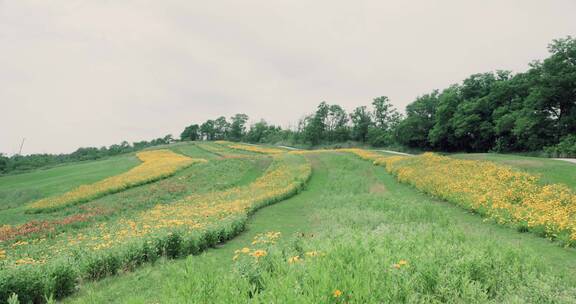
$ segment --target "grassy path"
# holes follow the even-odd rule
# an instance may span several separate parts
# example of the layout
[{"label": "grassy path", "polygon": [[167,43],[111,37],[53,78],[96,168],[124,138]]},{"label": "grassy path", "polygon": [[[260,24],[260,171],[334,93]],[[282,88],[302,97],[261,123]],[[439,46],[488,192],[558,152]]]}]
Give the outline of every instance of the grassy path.
[{"label": "grassy path", "polygon": [[[481,218],[451,205],[431,198],[406,185],[400,184],[381,167],[376,167],[351,155],[335,153],[311,155],[314,171],[307,189],[297,196],[260,210],[251,219],[246,232],[218,248],[209,250],[200,256],[148,265],[134,272],[84,285],[79,293],[65,302],[75,303],[171,303],[224,302],[245,303],[249,300],[242,291],[243,279],[234,274],[231,258],[235,250],[249,245],[254,235],[262,232],[279,231],[283,234],[279,247],[288,243],[295,232],[310,231],[318,236],[304,242],[331,256],[316,267],[312,263],[305,277],[311,277],[315,283],[304,287],[302,293],[295,294],[288,288],[298,278],[290,271],[276,278],[272,273],[267,280],[268,291],[259,301],[264,303],[275,302],[309,303],[328,302],[332,289],[337,287],[354,297],[351,302],[402,302],[411,299],[427,302],[435,301],[446,302],[523,302],[538,299],[544,302],[550,297],[568,303],[576,302],[572,297],[576,283],[576,250],[563,248],[531,234],[522,234],[500,226],[482,222]],[[405,280],[396,281],[386,269],[400,258],[407,259],[415,268]],[[279,258],[278,263],[286,263]]]},{"label": "grassy path", "polygon": [[297,232],[307,231],[311,228],[311,224],[307,217],[307,209],[319,195],[317,189],[321,189],[327,183],[327,168],[317,159],[313,159],[313,175],[306,189],[296,196],[285,201],[261,209],[252,216],[245,232],[217,248],[208,250],[200,256],[191,256],[181,260],[163,260],[153,265],[147,265],[134,272],[120,276],[107,278],[101,281],[86,283],[80,292],[64,302],[97,303],[162,303],[162,299],[159,295],[159,290],[165,280],[166,276],[183,272],[191,262],[202,263],[221,269],[229,269],[232,263],[231,259],[236,249],[250,245],[254,236],[260,233],[271,231],[279,231],[285,236],[289,236]]}]

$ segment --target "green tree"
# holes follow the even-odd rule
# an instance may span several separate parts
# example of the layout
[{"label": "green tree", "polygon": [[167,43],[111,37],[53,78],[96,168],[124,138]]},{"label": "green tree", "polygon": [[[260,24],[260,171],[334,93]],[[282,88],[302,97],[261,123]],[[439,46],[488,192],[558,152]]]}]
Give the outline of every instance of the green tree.
[{"label": "green tree", "polygon": [[282,139],[281,128],[273,125],[269,125],[265,120],[261,120],[255,123],[250,126],[250,128],[245,137],[248,142],[255,143],[264,143],[266,142],[273,143]]},{"label": "green tree", "polygon": [[390,129],[390,124],[392,120],[397,119],[397,111],[390,102],[389,98],[385,96],[381,96],[374,99],[372,103],[374,108],[373,113],[374,121],[374,125],[382,130],[387,131]]},{"label": "green tree", "polygon": [[346,111],[340,106],[335,104],[328,107],[328,113],[325,121],[326,131],[327,134],[326,139],[330,142],[341,142],[345,141],[349,139],[349,129],[347,125],[349,120]]},{"label": "green tree", "polygon": [[249,118],[246,114],[237,114],[230,118],[232,122],[230,126],[230,134],[229,138],[232,140],[236,141],[240,141],[243,137],[245,133],[246,129],[246,124]]},{"label": "green tree", "polygon": [[207,120],[207,121],[203,123],[200,127],[200,132],[203,139],[208,140],[214,140],[216,136],[215,124],[214,120]]},{"label": "green tree", "polygon": [[369,130],[372,124],[372,121],[370,113],[365,106],[361,106],[354,109],[354,111],[350,114],[350,118],[352,122],[352,135],[353,139],[362,142],[366,142],[367,140]]},{"label": "green tree", "polygon": [[436,90],[431,93],[419,97],[412,103],[406,106],[406,118],[399,123],[395,136],[396,140],[401,144],[415,148],[428,149],[432,147],[428,139],[428,135],[435,123],[435,116],[437,108],[439,91]]},{"label": "green tree", "polygon": [[200,127],[196,123],[185,128],[183,132],[180,135],[180,139],[183,141],[194,141],[199,139],[199,137]]},{"label": "green tree", "polygon": [[326,124],[329,111],[329,105],[325,102],[321,102],[318,106],[315,114],[306,121],[306,125],[304,129],[305,138],[307,142],[311,143],[312,145],[316,145],[322,142],[325,135],[326,129]]},{"label": "green tree", "polygon": [[214,120],[214,139],[219,140],[228,139],[228,137],[230,129],[230,124],[229,124],[224,116],[221,116]]},{"label": "green tree", "polygon": [[4,156],[1,152],[0,155],[0,173],[4,173],[4,172],[8,171],[8,166],[9,158]]}]

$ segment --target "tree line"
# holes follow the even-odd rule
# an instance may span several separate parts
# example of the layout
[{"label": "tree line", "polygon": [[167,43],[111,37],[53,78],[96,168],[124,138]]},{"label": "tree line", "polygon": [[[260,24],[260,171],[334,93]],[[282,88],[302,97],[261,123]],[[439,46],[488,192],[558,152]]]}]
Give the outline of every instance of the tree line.
[{"label": "tree line", "polygon": [[339,105],[322,102],[313,113],[300,120],[295,128],[285,130],[263,120],[247,127],[248,115],[236,114],[229,123],[224,116],[187,127],[181,135],[182,140],[208,140],[221,139],[259,143],[276,143],[316,145],[353,141],[378,147],[398,145],[422,150],[480,152],[513,152],[544,151],[553,156],[576,156],[576,39],[569,37],[552,41],[548,48],[550,56],[542,61],[533,61],[526,72],[514,74],[509,71],[502,71],[474,74],[458,84],[454,84],[443,90],[436,90],[420,96],[406,107],[405,115],[401,115],[392,105],[386,96],[374,98],[371,107],[361,106],[348,113]]},{"label": "tree line", "polygon": [[20,172],[64,163],[88,160],[94,160],[117,155],[141,150],[145,148],[160,145],[169,144],[174,140],[171,134],[166,136],[148,141],[142,141],[130,143],[124,141],[119,144],[114,144],[107,147],[105,146],[99,148],[95,147],[82,147],[71,153],[67,154],[47,154],[15,155],[8,157],[0,154],[0,173]]}]

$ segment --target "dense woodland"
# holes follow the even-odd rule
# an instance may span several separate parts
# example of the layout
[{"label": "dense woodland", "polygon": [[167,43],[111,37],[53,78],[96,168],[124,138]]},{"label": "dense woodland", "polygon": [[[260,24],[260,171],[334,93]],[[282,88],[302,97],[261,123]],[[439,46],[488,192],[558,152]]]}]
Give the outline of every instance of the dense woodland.
[{"label": "dense woodland", "polygon": [[[237,114],[229,119],[223,116],[186,127],[180,136],[180,140],[224,140],[311,146],[326,145],[351,142],[380,147],[388,146],[405,147],[420,150],[482,152],[543,152],[550,156],[576,157],[576,38],[569,37],[552,41],[548,48],[551,55],[542,61],[533,61],[526,72],[514,74],[508,71],[489,72],[472,75],[460,83],[441,90],[436,90],[420,96],[406,107],[405,114],[400,114],[386,96],[376,97],[369,106],[359,106],[349,113],[339,105],[322,102],[317,106],[316,111],[299,120],[295,127],[286,129],[263,120],[248,126],[249,117],[245,114]],[[6,157],[0,155],[0,173],[25,170],[72,161],[95,159],[139,150],[147,147],[171,142],[173,138],[169,135],[163,138],[130,144],[126,142],[106,148],[81,148],[70,154],[51,155],[45,154]]]}]

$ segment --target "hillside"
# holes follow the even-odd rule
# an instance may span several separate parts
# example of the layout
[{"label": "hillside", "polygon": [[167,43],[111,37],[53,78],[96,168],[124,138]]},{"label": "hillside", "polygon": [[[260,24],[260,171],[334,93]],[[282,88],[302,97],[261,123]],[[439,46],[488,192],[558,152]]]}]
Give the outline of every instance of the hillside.
[{"label": "hillside", "polygon": [[[168,150],[193,159],[206,160],[178,170],[173,176],[55,210],[27,214],[25,207],[46,196],[62,195],[82,183],[89,185],[126,172],[138,164],[132,155],[26,173],[37,178],[17,186],[17,175],[0,178],[7,194],[16,197],[30,190],[39,194],[33,198],[21,198],[18,204],[2,203],[3,233],[0,278],[0,295],[6,298],[16,291],[21,301],[66,297],[63,302],[82,303],[281,302],[482,302],[549,302],[572,303],[576,297],[576,273],[571,266],[576,262],[576,252],[560,238],[554,241],[540,237],[536,226],[523,230],[513,229],[515,224],[490,220],[490,213],[474,214],[447,198],[442,201],[397,180],[396,167],[418,165],[420,157],[407,157],[360,149],[293,151],[283,148],[222,142],[200,142],[161,146],[158,151]],[[530,188],[564,182],[574,188],[571,164],[543,159],[514,158],[510,156],[468,154],[452,157],[488,160],[508,165],[495,170],[513,170],[541,174],[542,178]],[[35,269],[44,269],[56,282],[34,277]],[[79,259],[71,264],[63,258],[73,252]],[[44,249],[56,250],[56,255],[41,257]],[[65,175],[50,170],[63,170],[75,178],[65,179]],[[103,166],[101,162],[121,163],[125,166]],[[311,166],[311,176],[307,178],[306,166]],[[485,166],[477,162],[457,164]],[[90,252],[82,253],[82,247],[92,248]],[[101,168],[96,173],[86,168]]]}]

